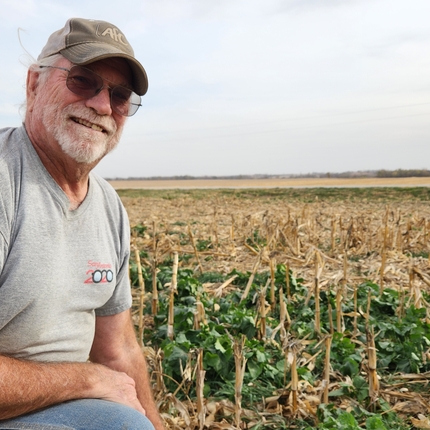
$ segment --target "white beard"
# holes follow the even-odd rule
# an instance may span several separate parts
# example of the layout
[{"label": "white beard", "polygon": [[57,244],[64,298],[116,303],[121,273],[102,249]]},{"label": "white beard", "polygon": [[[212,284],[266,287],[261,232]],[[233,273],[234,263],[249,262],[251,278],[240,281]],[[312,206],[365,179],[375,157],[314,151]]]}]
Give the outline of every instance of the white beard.
[{"label": "white beard", "polygon": [[[100,116],[84,106],[69,105],[61,110],[55,103],[45,107],[42,115],[42,119],[47,129],[55,138],[65,154],[66,154],[78,163],[83,163],[90,164],[101,159],[116,147],[119,141],[122,131],[122,127],[118,129],[113,117],[108,117]],[[71,118],[78,118],[103,127],[106,132],[101,133],[74,122]]]}]

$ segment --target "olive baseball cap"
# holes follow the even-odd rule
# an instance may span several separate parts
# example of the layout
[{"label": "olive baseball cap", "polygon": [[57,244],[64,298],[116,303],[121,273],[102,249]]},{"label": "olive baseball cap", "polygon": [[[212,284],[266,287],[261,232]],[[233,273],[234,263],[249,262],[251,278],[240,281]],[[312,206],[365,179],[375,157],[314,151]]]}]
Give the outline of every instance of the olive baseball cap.
[{"label": "olive baseball cap", "polygon": [[95,61],[113,57],[119,57],[127,60],[133,75],[133,89],[138,95],[143,95],[147,92],[148,86],[148,80],[145,70],[139,61],[135,58],[133,49],[121,31],[111,23],[104,21],[79,18],[72,18],[68,20],[63,28],[53,33],[49,38],[38,58],[39,61],[56,54],[60,54],[73,63],[79,65],[86,65]]}]

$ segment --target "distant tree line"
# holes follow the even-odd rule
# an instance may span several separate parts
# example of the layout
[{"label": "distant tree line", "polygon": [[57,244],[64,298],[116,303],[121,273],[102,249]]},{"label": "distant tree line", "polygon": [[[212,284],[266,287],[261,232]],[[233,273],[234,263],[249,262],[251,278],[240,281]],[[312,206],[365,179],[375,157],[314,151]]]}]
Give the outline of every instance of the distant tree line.
[{"label": "distant tree line", "polygon": [[381,170],[377,171],[377,177],[383,178],[408,177],[430,177],[430,171],[426,169],[398,169],[396,170]]}]

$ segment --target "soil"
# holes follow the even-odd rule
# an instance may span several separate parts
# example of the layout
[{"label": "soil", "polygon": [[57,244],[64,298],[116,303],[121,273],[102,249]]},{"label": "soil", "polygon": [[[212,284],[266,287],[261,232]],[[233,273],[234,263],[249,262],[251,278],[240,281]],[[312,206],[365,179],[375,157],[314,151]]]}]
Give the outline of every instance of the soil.
[{"label": "soil", "polygon": [[311,187],[401,187],[430,186],[430,177],[410,177],[408,178],[296,178],[274,179],[214,179],[172,180],[116,180],[108,181],[117,189],[167,189],[232,188],[260,188]]}]

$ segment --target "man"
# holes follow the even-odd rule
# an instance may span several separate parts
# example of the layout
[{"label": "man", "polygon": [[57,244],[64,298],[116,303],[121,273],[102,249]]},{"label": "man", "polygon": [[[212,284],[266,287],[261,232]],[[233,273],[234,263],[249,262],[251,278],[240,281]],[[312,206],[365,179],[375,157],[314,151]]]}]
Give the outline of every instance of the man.
[{"label": "man", "polygon": [[146,93],[148,85],[145,69],[134,57],[133,51],[122,32],[110,23],[75,18],[67,21],[65,27],[51,35],[36,63],[29,68],[27,79],[25,122],[21,128],[0,130],[0,429],[26,428],[35,429],[164,429],[151,393],[145,360],[137,343],[130,315],[131,297],[128,275],[129,227],[126,213],[117,195],[109,185],[91,171],[103,157],[117,145],[127,116],[133,115],[140,105],[140,96]]}]

